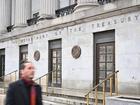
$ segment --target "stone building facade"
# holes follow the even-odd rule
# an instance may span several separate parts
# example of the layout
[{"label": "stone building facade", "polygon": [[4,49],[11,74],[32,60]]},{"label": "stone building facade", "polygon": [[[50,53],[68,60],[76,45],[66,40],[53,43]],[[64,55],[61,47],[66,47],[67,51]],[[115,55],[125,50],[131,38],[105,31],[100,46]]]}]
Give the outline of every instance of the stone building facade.
[{"label": "stone building facade", "polygon": [[32,61],[36,67],[36,74],[35,79],[53,70],[56,70],[55,75],[48,78],[51,87],[51,83],[57,89],[62,90],[58,92],[60,92],[64,89],[86,90],[91,88],[101,81],[106,78],[108,74],[113,72],[119,70],[118,76],[119,80],[119,92],[123,94],[131,94],[140,95],[140,65],[140,45],[139,47],[140,37],[139,35],[140,31],[140,1],[138,0],[31,0],[0,0],[0,59],[0,74],[1,76],[13,71],[19,69],[19,62],[25,59]]}]

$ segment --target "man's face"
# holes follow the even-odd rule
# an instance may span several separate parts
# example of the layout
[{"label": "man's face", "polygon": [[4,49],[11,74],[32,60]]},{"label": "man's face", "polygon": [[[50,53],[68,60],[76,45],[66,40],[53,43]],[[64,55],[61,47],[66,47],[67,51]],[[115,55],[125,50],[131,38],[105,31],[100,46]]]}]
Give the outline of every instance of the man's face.
[{"label": "man's face", "polygon": [[25,68],[21,70],[21,72],[22,78],[29,79],[29,80],[34,78],[35,70],[35,68],[33,64],[31,63],[25,63]]}]

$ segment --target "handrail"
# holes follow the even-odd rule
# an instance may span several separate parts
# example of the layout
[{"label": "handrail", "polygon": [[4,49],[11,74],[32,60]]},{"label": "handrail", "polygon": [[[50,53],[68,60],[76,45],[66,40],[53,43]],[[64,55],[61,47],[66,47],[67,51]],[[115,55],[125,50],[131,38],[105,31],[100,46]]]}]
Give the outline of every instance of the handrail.
[{"label": "handrail", "polygon": [[38,78],[37,78],[33,81],[36,81],[40,79],[49,74],[57,70],[52,70],[54,71],[50,71],[47,73]]},{"label": "handrail", "polygon": [[[98,92],[97,88],[101,85],[103,84],[103,105],[105,105],[105,83],[109,78],[110,80],[110,94],[112,97],[112,77],[120,71],[117,71],[119,70],[116,71],[107,77],[100,83],[95,86],[91,89],[89,91],[85,96],[86,97],[86,101],[87,105],[89,105],[89,95],[94,89],[95,91],[95,99],[96,97],[95,101],[95,105],[99,104],[98,103],[98,99],[97,92]],[[117,88],[116,92],[118,96],[118,89]],[[119,80],[115,81],[118,82],[118,81]],[[115,84],[118,85],[118,83]],[[118,88],[118,86],[116,87]],[[117,76],[118,75],[116,75],[116,76]],[[116,78],[117,80],[117,77]]]},{"label": "handrail", "polygon": [[16,71],[13,71],[7,74],[0,77],[2,80],[3,78],[4,77],[13,73],[18,71],[19,70],[14,70]]},{"label": "handrail", "polygon": [[113,73],[106,78],[100,83],[98,84],[89,91],[85,96],[91,92],[99,86],[104,82],[114,75],[116,73],[120,71],[117,71]]},{"label": "handrail", "polygon": [[40,77],[35,79],[34,81],[36,81],[49,74],[47,73],[48,74],[44,74],[44,75]]},{"label": "handrail", "polygon": [[[36,82],[39,81],[39,85],[44,86],[41,83],[42,78],[46,77],[45,86],[46,86],[45,89],[47,95],[48,94],[48,80],[47,80],[50,73],[52,73],[55,72],[57,70],[49,71],[47,74],[45,74],[44,75],[34,80]],[[52,87],[53,87],[53,84]],[[53,79],[53,78],[52,78]],[[52,80],[53,81],[53,80]]]},{"label": "handrail", "polygon": [[98,0],[98,2],[101,6],[102,5],[116,1],[117,0]]},{"label": "handrail", "polygon": [[[18,70],[14,70],[16,71],[13,71],[7,74],[0,77],[1,80],[2,78],[2,81],[0,83],[1,83],[3,87],[1,87],[5,90],[3,90],[5,94],[6,93],[6,89],[7,89],[9,83],[12,82],[13,82],[13,80],[12,76],[14,75],[14,81],[18,78],[16,76],[18,75],[16,74]],[[14,74],[13,75],[13,73],[14,73]],[[9,78],[9,76],[10,76],[10,77]],[[8,78],[7,79],[7,77],[8,77]],[[8,80],[8,81],[7,82],[7,80]]]}]

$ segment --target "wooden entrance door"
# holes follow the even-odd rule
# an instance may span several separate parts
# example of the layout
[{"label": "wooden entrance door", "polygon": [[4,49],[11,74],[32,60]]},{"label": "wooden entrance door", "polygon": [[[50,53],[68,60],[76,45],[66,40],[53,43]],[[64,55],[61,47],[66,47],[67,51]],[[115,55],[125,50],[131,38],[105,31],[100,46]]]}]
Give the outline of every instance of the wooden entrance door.
[{"label": "wooden entrance door", "polygon": [[[106,43],[97,43],[96,46],[96,84],[97,84],[103,81],[109,74],[114,72],[115,70],[115,49],[114,42],[108,42]],[[107,91],[109,90],[109,86],[110,84],[108,80],[106,83],[106,91]],[[114,81],[115,82],[113,79],[113,85],[114,83],[113,90],[114,90],[115,85]],[[102,87],[102,86],[99,88],[99,91]]]},{"label": "wooden entrance door", "polygon": [[57,39],[59,40],[53,40],[49,42],[49,73],[50,71],[49,76],[49,82],[48,80],[49,84],[47,85],[54,87],[61,87],[62,83],[62,50],[61,43],[61,39]]},{"label": "wooden entrance door", "polygon": [[[0,55],[0,77],[4,76],[5,74],[5,55]],[[0,78],[0,81],[3,81],[3,78]]]}]

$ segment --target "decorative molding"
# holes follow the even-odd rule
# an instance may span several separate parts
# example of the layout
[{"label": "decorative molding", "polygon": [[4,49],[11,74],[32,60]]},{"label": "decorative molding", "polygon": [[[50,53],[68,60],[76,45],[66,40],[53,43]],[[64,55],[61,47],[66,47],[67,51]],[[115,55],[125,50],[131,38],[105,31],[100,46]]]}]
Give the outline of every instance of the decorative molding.
[{"label": "decorative molding", "polygon": [[34,60],[39,61],[40,57],[40,53],[37,49],[34,53]]},{"label": "decorative molding", "polygon": [[74,59],[75,58],[76,59],[80,57],[81,53],[81,49],[78,45],[74,45],[76,46],[73,46],[71,53]]},{"label": "decorative molding", "polygon": [[[52,20],[46,21],[42,22],[44,23],[39,23],[35,26],[33,25],[29,27],[23,28],[24,29],[19,32],[15,31],[11,32],[1,35],[0,40],[0,42],[7,41],[11,40],[11,38],[14,39],[24,37],[46,32],[51,31],[58,29],[64,28],[76,25],[78,24],[91,22],[96,24],[96,21],[99,20],[110,18],[114,17],[118,18],[118,16],[124,16],[124,13],[126,16],[130,14],[130,16],[132,12],[137,12],[134,14],[138,14],[140,13],[136,11],[139,11],[139,5],[136,5],[136,3],[132,4],[131,4],[133,0],[130,3],[130,0],[126,1],[121,1],[121,4],[119,1],[114,3],[114,5],[118,4],[117,8],[111,11],[107,11],[107,12],[103,10],[104,9],[100,7],[99,11],[98,9],[94,12],[93,13],[93,9],[86,11],[82,11],[78,13],[69,15],[70,16],[63,17],[64,20],[67,20],[63,23],[60,21],[58,20],[62,20],[61,18],[57,18],[52,21],[57,21],[57,24],[47,24],[49,23],[47,22],[51,23]],[[88,29],[91,27],[87,27]],[[125,5],[126,3],[128,5]],[[73,30],[70,31],[73,32]],[[125,6],[126,8],[123,7]],[[85,14],[87,15],[82,15]],[[76,18],[71,18],[74,17]],[[104,22],[103,25],[104,27]],[[122,5],[123,3],[124,5]]]}]

